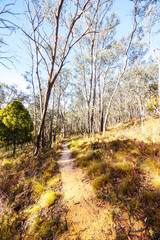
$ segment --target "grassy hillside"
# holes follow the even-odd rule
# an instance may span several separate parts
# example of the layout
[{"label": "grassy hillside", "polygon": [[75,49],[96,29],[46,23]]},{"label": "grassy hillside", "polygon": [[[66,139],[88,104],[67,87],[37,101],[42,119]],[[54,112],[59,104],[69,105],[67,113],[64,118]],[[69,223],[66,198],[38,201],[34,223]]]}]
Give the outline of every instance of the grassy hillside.
[{"label": "grassy hillside", "polygon": [[59,157],[60,145],[57,145],[51,150],[44,153],[40,153],[38,157],[33,157],[33,150],[31,146],[27,147],[22,150],[18,150],[15,156],[13,157],[10,152],[3,152],[0,156],[0,201],[0,239],[5,240],[14,239],[12,240],[24,239],[28,240],[35,239],[52,239],[61,231],[60,216],[63,209],[61,208],[60,179],[60,175],[58,174],[56,161]]},{"label": "grassy hillside", "polygon": [[[110,211],[114,224],[110,230],[116,232],[117,239],[160,239],[160,142],[160,119],[149,118],[144,121],[144,130],[141,129],[139,121],[134,121],[110,127],[103,139],[99,133],[93,138],[86,136],[77,136],[71,137],[68,141],[73,157],[77,159],[77,165],[82,167],[92,182],[93,188],[99,200],[97,200],[99,204],[104,204],[109,201],[111,207]],[[61,150],[61,144],[56,144],[51,151],[41,152],[38,157],[33,157],[33,149],[31,145],[22,150],[18,150],[14,158],[9,151],[0,153],[0,239],[5,240],[11,239],[16,240],[23,239],[27,240],[52,239],[65,229],[65,221],[61,221],[64,214],[64,207],[61,203],[61,182],[57,164]]]},{"label": "grassy hillside", "polygon": [[96,135],[95,139],[82,136],[78,137],[73,137],[69,142],[73,157],[76,157],[78,165],[84,169],[92,181],[94,189],[98,198],[102,199],[102,202],[109,201],[112,205],[111,213],[115,224],[114,227],[117,233],[117,239],[160,239],[160,179],[160,119],[149,118],[145,120],[143,132],[138,121],[136,120],[131,122],[110,127],[106,133],[106,137],[102,138],[100,135]]}]

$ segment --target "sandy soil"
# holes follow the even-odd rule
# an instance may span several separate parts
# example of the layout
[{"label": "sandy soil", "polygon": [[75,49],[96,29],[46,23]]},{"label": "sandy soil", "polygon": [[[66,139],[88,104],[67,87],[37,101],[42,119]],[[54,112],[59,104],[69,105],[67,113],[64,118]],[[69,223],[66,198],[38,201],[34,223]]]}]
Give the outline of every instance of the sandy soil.
[{"label": "sandy soil", "polygon": [[64,144],[61,159],[60,157],[59,163],[62,181],[62,189],[64,197],[63,201],[68,210],[66,216],[66,225],[67,229],[65,233],[58,237],[58,240],[108,240],[116,238],[115,234],[112,229],[114,229],[110,211],[111,211],[111,207],[108,202],[105,206],[100,204],[96,198],[90,183],[88,182],[86,177],[82,170],[75,166],[75,159],[71,158],[70,151],[66,144]]}]

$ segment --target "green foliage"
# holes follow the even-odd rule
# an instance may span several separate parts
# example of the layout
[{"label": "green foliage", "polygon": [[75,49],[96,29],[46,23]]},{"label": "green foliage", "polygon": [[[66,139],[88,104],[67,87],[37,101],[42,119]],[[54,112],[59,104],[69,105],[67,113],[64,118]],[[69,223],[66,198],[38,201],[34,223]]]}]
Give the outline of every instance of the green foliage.
[{"label": "green foliage", "polygon": [[158,108],[159,100],[158,98],[151,96],[151,97],[148,101],[148,109],[149,111],[153,111]]},{"label": "green foliage", "polygon": [[9,144],[9,137],[11,133],[10,134],[10,129],[8,129],[6,125],[2,122],[1,117],[0,118],[0,144],[3,142],[7,144],[8,146]]},{"label": "green foliage", "polygon": [[5,107],[0,110],[0,139],[1,143],[8,145],[12,145],[16,146],[19,144],[23,144],[32,140],[33,123],[31,117],[28,111],[22,104],[20,100],[17,100],[12,102],[9,106]]}]

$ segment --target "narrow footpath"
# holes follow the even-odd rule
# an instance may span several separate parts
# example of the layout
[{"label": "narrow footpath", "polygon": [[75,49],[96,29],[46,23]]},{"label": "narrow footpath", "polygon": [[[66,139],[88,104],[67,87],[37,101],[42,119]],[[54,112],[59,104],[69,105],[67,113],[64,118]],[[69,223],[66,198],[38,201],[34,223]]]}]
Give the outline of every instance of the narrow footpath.
[{"label": "narrow footpath", "polygon": [[71,154],[68,146],[64,143],[61,157],[58,163],[59,163],[60,173],[61,171],[62,186],[63,202],[67,209],[66,220],[66,227],[67,229],[63,235],[59,236],[58,240],[108,240],[117,238],[114,231],[113,223],[111,217],[111,207],[108,203],[103,206],[99,203],[94,194],[91,184],[87,180],[84,173],[80,168],[76,167],[75,159],[71,158]]}]

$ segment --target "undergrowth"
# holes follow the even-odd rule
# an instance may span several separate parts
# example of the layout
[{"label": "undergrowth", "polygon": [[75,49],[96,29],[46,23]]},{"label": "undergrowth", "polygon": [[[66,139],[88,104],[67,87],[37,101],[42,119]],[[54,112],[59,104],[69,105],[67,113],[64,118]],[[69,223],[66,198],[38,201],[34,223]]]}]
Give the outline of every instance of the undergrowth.
[{"label": "undergrowth", "polygon": [[26,240],[35,239],[54,239],[62,229],[63,225],[60,221],[60,217],[62,213],[61,203],[60,196],[61,198],[60,189],[60,176],[58,172],[57,161],[60,152],[61,144],[56,144],[52,150],[48,150],[40,153],[37,157],[33,157],[33,149],[31,145],[22,150],[18,150],[14,157],[8,152],[3,152],[0,156],[0,193],[1,197],[0,212],[0,240],[6,240],[10,239],[17,240],[22,239]]},{"label": "undergrowth", "polygon": [[[77,160],[77,164],[84,169],[92,181],[93,187],[98,198],[111,203],[114,209],[119,209],[115,214],[115,226],[117,234],[117,239],[159,239],[160,237],[160,183],[160,139],[159,132],[160,120],[151,118],[144,122],[144,131],[142,131],[138,122],[138,121],[126,123],[110,128],[106,133],[106,137],[102,138],[98,133],[95,138],[89,137],[72,137],[69,142],[72,154]],[[128,220],[124,221],[125,216]],[[135,227],[137,222],[137,228]]]}]

